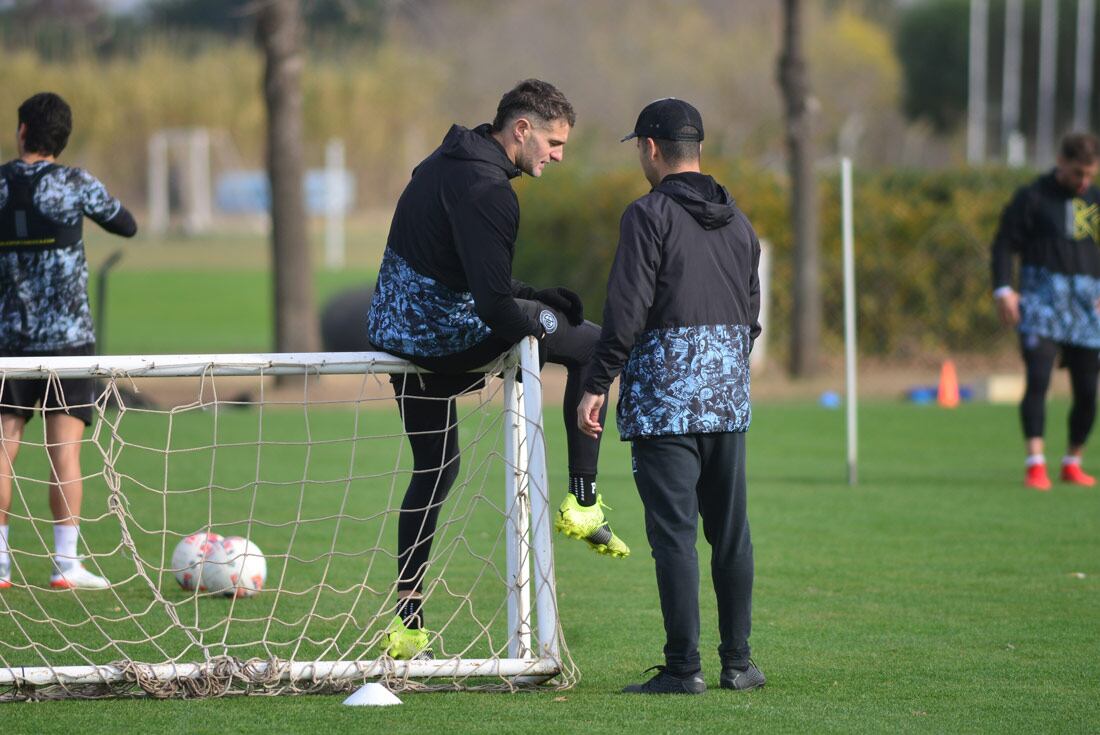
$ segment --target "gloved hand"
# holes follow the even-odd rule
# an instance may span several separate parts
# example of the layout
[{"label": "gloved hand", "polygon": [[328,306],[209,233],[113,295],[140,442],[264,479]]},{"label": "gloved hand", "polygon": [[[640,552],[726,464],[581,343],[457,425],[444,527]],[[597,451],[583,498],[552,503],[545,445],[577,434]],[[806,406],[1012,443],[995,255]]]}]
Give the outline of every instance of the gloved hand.
[{"label": "gloved hand", "polygon": [[574,326],[580,325],[584,319],[582,301],[578,294],[564,287],[555,287],[536,291],[533,295],[533,300],[541,302],[563,313],[570,324]]}]

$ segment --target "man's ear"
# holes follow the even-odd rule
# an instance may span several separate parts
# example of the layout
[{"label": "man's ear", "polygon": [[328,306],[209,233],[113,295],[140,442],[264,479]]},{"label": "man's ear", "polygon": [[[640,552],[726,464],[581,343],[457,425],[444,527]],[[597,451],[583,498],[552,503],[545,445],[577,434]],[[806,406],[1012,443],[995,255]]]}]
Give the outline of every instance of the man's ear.
[{"label": "man's ear", "polygon": [[517,119],[513,125],[513,134],[517,142],[522,142],[532,127],[531,123],[527,118],[521,117]]},{"label": "man's ear", "polygon": [[646,156],[650,160],[658,160],[659,156],[659,149],[654,139],[652,138],[645,138]]}]

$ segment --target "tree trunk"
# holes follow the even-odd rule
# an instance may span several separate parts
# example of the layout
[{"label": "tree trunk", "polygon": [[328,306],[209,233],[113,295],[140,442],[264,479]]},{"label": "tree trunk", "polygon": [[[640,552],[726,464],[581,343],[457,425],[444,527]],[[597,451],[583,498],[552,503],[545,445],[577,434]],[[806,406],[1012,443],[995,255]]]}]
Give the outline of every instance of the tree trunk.
[{"label": "tree trunk", "polygon": [[319,345],[317,321],[314,309],[312,267],[303,194],[303,137],[301,75],[304,63],[301,10],[298,0],[265,0],[257,6],[258,37],[265,54],[264,90],[267,118],[266,154],[271,190],[272,255],[274,274],[275,350],[281,352],[315,352]]},{"label": "tree trunk", "polygon": [[802,52],[803,20],[801,0],[783,0],[784,14],[784,30],[783,49],[779,60],[778,75],[786,110],[786,135],[789,154],[789,172],[791,184],[790,215],[794,240],[794,284],[789,368],[793,377],[805,377],[813,374],[819,367],[822,304],[820,280],[817,197],[813,166],[813,112],[805,60]]}]

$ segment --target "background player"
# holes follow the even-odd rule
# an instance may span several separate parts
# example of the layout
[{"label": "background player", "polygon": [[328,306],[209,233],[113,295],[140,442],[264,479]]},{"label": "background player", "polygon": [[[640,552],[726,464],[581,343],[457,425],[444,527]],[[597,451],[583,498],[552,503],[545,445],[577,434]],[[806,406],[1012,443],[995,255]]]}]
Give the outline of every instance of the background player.
[{"label": "background player", "polygon": [[[1024,485],[1043,492],[1051,488],[1044,455],[1045,399],[1057,356],[1070,372],[1073,402],[1069,417],[1068,448],[1062,461],[1061,480],[1072,484],[1092,486],[1096,480],[1081,469],[1084,448],[1095,419],[1100,352],[1100,245],[1100,191],[1091,183],[1100,169],[1100,143],[1093,134],[1075,133],[1064,136],[1055,168],[1017,191],[1005,209],[991,250],[994,293],[1002,322],[1017,327],[1026,374],[1026,390],[1020,409],[1027,454]],[[1013,287],[1013,256],[1020,257],[1019,293]]]},{"label": "background player", "polygon": [[[56,94],[44,92],[27,99],[18,110],[17,147],[20,157],[0,167],[0,357],[95,354],[95,339],[87,295],[88,271],[82,236],[82,222],[85,215],[109,232],[129,238],[137,232],[132,215],[89,172],[57,164],[56,159],[65,148],[73,126],[70,106]],[[11,503],[15,462],[26,423],[33,417],[36,404],[42,407],[50,466],[49,502],[54,521],[55,552],[50,585],[56,588],[106,588],[109,582],[85,568],[77,551],[83,488],[79,454],[84,427],[92,422],[95,381],[89,378],[59,380],[4,380],[0,397],[0,588],[11,587],[8,513]]]}]

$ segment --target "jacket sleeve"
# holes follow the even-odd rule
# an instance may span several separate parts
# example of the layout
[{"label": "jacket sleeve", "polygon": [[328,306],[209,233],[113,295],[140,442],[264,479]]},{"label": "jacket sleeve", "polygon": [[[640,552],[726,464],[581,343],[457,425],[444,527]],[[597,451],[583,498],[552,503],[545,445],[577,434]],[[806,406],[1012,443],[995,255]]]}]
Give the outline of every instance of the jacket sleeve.
[{"label": "jacket sleeve", "polygon": [[100,226],[109,233],[129,238],[134,236],[137,231],[137,224],[133,216],[124,206],[120,206],[118,212],[112,217],[105,221],[99,222]]},{"label": "jacket sleeve", "polygon": [[81,197],[81,207],[83,214],[98,224],[108,232],[125,237],[132,237],[137,232],[137,225],[131,213],[116,199],[109,194],[105,186],[95,177],[83,169],[75,169]]},{"label": "jacket sleeve", "polygon": [[661,239],[656,221],[636,202],[625,211],[620,223],[620,238],[609,278],[601,335],[585,387],[586,391],[599,395],[607,392],[612,382],[622,370],[638,337],[644,330],[654,298],[657,276],[661,263]]},{"label": "jacket sleeve", "polygon": [[513,278],[511,282],[512,286],[512,294],[514,298],[533,300],[537,291],[535,288],[517,279]]},{"label": "jacket sleeve", "polygon": [[463,266],[478,316],[488,325],[495,335],[514,343],[526,336],[542,334],[540,325],[524,313],[515,302],[511,274],[513,248],[518,229],[519,214],[518,203],[510,187],[494,182],[485,182],[475,186],[451,206],[451,224],[457,252]]},{"label": "jacket sleeve", "polygon": [[759,265],[761,254],[761,247],[756,233],[750,228],[752,251],[752,263],[749,281],[749,302],[750,350],[763,330],[759,320],[761,306],[761,290],[759,278]]},{"label": "jacket sleeve", "polygon": [[1028,236],[1029,213],[1027,189],[1023,188],[1016,192],[1013,198],[1003,211],[998,229],[991,248],[993,290],[1007,286],[1014,287],[1014,269],[1013,256],[1021,253],[1021,246]]}]

